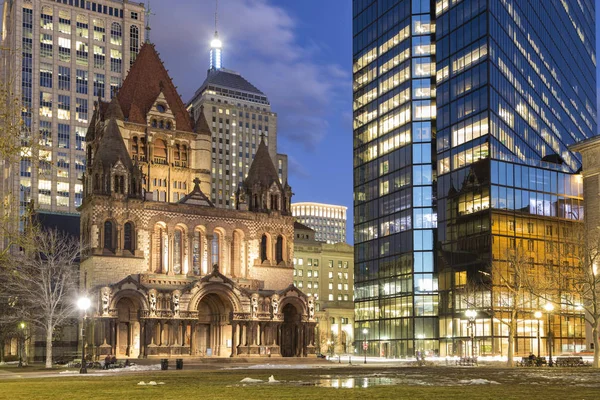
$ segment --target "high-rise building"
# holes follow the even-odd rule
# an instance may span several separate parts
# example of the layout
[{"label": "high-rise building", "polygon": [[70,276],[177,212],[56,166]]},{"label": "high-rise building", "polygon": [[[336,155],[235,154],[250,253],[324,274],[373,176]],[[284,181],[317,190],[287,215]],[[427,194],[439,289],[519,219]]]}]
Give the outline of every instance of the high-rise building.
[{"label": "high-rise building", "polygon": [[347,207],[344,206],[307,202],[292,203],[292,214],[300,223],[312,228],[315,232],[316,240],[329,243],[346,243],[346,215]]},{"label": "high-rise building", "polygon": [[[353,4],[355,267],[355,334],[366,329],[369,353],[390,356],[414,355],[419,350],[426,354],[485,355],[507,355],[512,292],[514,258],[519,253],[535,274],[543,274],[546,266],[569,267],[570,258],[559,251],[570,239],[570,233],[583,217],[579,158],[567,149],[568,145],[596,134],[595,11],[594,1],[441,0],[355,0]],[[542,332],[553,329],[553,341],[537,341],[535,312],[547,302],[555,302],[561,294],[548,292],[542,296],[520,293],[514,347],[518,355],[549,346],[559,351],[579,350],[584,343],[582,311],[565,308],[548,316],[551,325],[542,322]],[[470,307],[477,313],[470,321],[464,312]]]},{"label": "high-rise building", "polygon": [[222,43],[215,28],[215,35],[211,43],[210,64],[206,79],[188,103],[188,109],[195,119],[203,112],[212,132],[212,147],[213,151],[211,169],[212,178],[211,187],[211,198],[216,207],[234,208],[236,191],[247,175],[262,137],[267,145],[271,157],[277,169],[281,184],[287,183],[287,155],[277,154],[277,114],[271,110],[271,105],[266,95],[237,72],[223,68],[223,60]]},{"label": "high-rise building", "polygon": [[20,165],[12,165],[3,186],[6,193],[12,195],[21,208],[33,200],[36,207],[57,212],[75,213],[82,200],[83,190],[81,179],[85,169],[86,144],[85,135],[97,98],[109,99],[122,82],[136,57],[143,40],[145,11],[143,4],[125,1],[97,0],[93,1],[77,0],[65,1],[39,0],[32,1],[12,0],[4,2],[2,30],[3,60],[3,78],[12,88],[22,105],[21,117],[24,123],[21,141],[23,147]]}]

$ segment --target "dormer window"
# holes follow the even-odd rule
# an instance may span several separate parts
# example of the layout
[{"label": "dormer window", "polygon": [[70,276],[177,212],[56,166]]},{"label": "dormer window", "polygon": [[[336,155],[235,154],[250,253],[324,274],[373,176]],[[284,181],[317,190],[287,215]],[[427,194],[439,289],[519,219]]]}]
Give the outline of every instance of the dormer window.
[{"label": "dormer window", "polygon": [[162,104],[158,104],[156,107],[159,112],[164,113],[166,111],[166,107]]}]

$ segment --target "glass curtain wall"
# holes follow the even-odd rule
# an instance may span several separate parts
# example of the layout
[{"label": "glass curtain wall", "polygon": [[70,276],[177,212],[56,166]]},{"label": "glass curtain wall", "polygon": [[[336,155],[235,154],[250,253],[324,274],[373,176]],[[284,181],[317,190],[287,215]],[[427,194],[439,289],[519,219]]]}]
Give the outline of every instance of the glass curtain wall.
[{"label": "glass curtain wall", "polygon": [[412,356],[419,352],[432,355],[438,352],[438,312],[437,279],[434,274],[434,233],[437,223],[435,207],[436,151],[432,147],[435,134],[436,103],[435,78],[435,24],[432,17],[433,11],[430,0],[355,0],[353,4],[354,148],[355,337],[359,348],[371,355],[386,357]]}]

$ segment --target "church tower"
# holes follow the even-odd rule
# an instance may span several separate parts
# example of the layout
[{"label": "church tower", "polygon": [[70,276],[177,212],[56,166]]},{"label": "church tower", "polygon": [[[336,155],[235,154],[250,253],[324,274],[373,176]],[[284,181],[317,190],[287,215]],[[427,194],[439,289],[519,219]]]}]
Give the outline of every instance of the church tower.
[{"label": "church tower", "polygon": [[238,210],[247,210],[255,212],[278,212],[282,215],[291,215],[291,201],[292,193],[291,188],[286,181],[284,185],[281,184],[277,171],[270,156],[263,136],[261,140],[247,177],[243,182],[236,194],[236,202]]}]

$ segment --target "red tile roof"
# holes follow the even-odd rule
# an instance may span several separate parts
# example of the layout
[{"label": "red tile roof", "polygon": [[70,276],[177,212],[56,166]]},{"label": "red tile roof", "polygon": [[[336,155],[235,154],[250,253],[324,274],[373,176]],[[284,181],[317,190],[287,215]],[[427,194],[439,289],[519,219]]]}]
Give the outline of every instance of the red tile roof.
[{"label": "red tile roof", "polygon": [[177,130],[192,132],[191,118],[153,44],[144,43],[122,86],[117,95],[123,114],[128,121],[141,124],[147,124],[147,114],[162,91],[175,117]]}]

